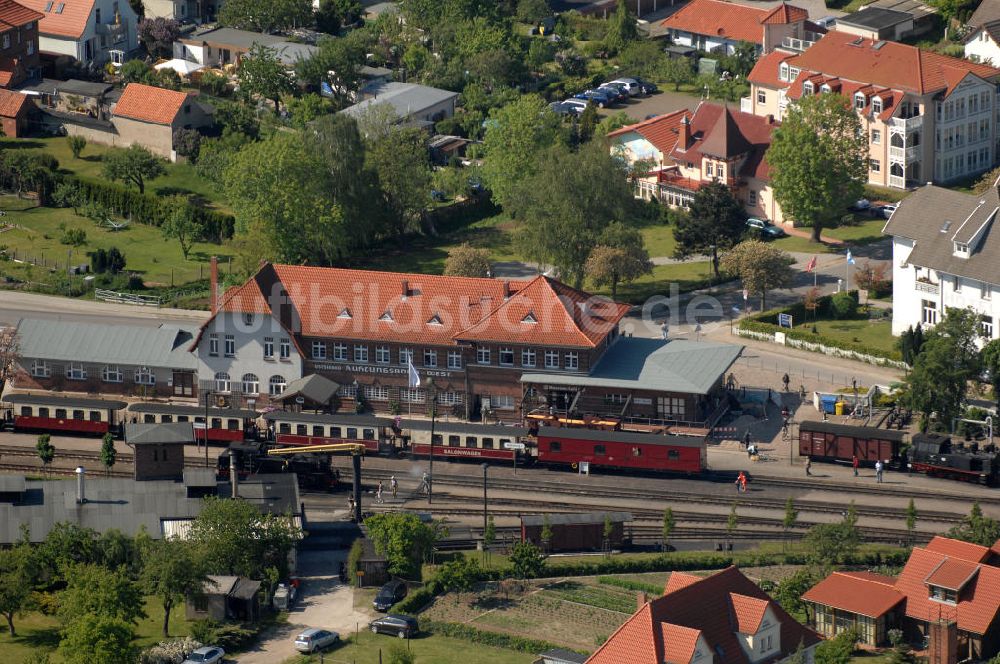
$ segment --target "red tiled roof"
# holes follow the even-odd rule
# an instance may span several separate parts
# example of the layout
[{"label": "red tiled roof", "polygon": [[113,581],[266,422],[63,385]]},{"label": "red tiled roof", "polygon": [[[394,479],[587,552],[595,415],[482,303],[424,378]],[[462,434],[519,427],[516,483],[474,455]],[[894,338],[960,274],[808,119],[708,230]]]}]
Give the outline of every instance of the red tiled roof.
[{"label": "red tiled roof", "polygon": [[794,54],[779,50],[775,50],[759,57],[747,78],[752,83],[756,83],[771,88],[782,88],[787,87],[787,82],[779,80],[779,76],[780,64],[794,57]]},{"label": "red tiled roof", "polygon": [[[717,573],[677,589],[654,600],[638,611],[587,660],[588,664],[659,664],[676,661],[667,658],[668,646],[661,640],[670,631],[660,627],[663,623],[700,631],[708,647],[715,653],[715,664],[750,664],[742,647],[735,622],[736,614],[732,598],[733,594],[766,603],[780,624],[780,641],[782,652],[776,653],[774,659],[780,659],[795,650],[801,642],[806,649],[819,642],[819,637],[811,630],[801,625],[776,604],[757,586],[733,566]],[[685,641],[690,641],[690,635],[686,632]]]},{"label": "red tiled roof", "polygon": [[5,27],[17,27],[43,18],[43,14],[13,0],[0,0],[0,29],[5,29]]},{"label": "red tiled roof", "polygon": [[701,581],[703,577],[698,576],[681,572],[672,572],[668,578],[664,593],[666,595],[687,586]]},{"label": "red tiled roof", "polygon": [[761,24],[788,24],[807,20],[809,15],[807,10],[794,6],[782,3],[776,7],[761,20]]},{"label": "red tiled roof", "polygon": [[979,565],[969,561],[949,558],[945,558],[926,578],[927,585],[936,586],[950,590],[961,591],[978,571]]},{"label": "red tiled roof", "polygon": [[219,307],[219,311],[224,311],[270,315],[271,311],[269,306],[256,282],[251,279],[243,284],[229,289],[224,293]]},{"label": "red tiled roof", "polygon": [[0,117],[12,118],[16,117],[24,110],[31,107],[32,103],[26,95],[8,90],[0,89]]},{"label": "red tiled roof", "polygon": [[979,564],[978,573],[959,595],[957,606],[930,599],[926,581],[947,557],[937,552],[918,548],[913,550],[896,583],[896,588],[907,596],[906,615],[920,621],[935,620],[942,617],[956,619],[960,630],[983,635],[1000,612],[1000,568]]},{"label": "red tiled roof", "polygon": [[892,41],[875,41],[835,30],[825,35],[806,51],[788,60],[789,65],[813,72],[818,72],[857,82],[865,82],[879,86],[924,94],[944,90],[947,94],[969,73],[988,79],[1000,76],[1000,70],[990,66],[943,55]]},{"label": "red tiled roof", "polygon": [[133,82],[128,84],[113,110],[113,115],[156,124],[170,125],[189,97],[188,93],[170,90]]},{"label": "red tiled roof", "polygon": [[621,304],[580,291],[545,276],[538,276],[507,300],[498,302],[498,306],[481,320],[454,335],[457,340],[483,340],[585,347],[597,346],[629,310],[628,305]]},{"label": "red tiled roof", "polygon": [[803,600],[849,612],[876,618],[883,615],[902,602],[906,600],[906,596],[894,588],[894,579],[872,574],[863,577],[858,573],[835,572],[811,588],[801,596]]},{"label": "red tiled roof", "polygon": [[763,44],[763,30],[760,23],[772,12],[765,9],[759,9],[720,0],[693,0],[660,23],[662,27],[700,35],[724,37],[731,40],[742,41],[758,44]]},{"label": "red tiled roof", "polygon": [[690,662],[694,655],[698,641],[701,636],[701,631],[699,630],[668,623],[660,623],[661,632],[660,636],[663,647],[663,662]]},{"label": "red tiled roof", "polygon": [[828,83],[832,90],[852,100],[856,92],[861,92],[866,97],[866,105],[860,110],[864,115],[871,112],[872,99],[878,97],[882,99],[882,110],[879,116],[883,120],[892,116],[895,112],[897,104],[903,98],[903,92],[874,86],[863,82],[846,81],[837,77],[830,77],[805,71],[801,73],[787,89],[786,96],[790,99],[799,99],[806,94],[803,87],[806,81],[812,82],[814,89],[814,94],[819,94],[821,86]]},{"label": "red tiled roof", "polygon": [[722,158],[740,155],[750,151],[752,144],[742,135],[731,110],[726,105],[710,130],[705,131],[702,142],[699,148],[702,154]]},{"label": "red tiled roof", "polygon": [[771,600],[730,593],[730,599],[736,619],[738,631],[743,634],[757,634]]},{"label": "red tiled roof", "polygon": [[78,39],[83,35],[92,12],[94,8],[95,0],[53,0],[50,10],[46,11],[50,0],[20,0],[22,4],[38,13],[40,17],[39,29],[41,34]]},{"label": "red tiled roof", "polygon": [[745,154],[747,158],[741,169],[740,176],[768,179],[769,168],[764,157],[770,144],[772,131],[779,125],[765,116],[759,116],[732,110],[717,104],[701,102],[691,117],[691,133],[693,141],[688,150],[682,151],[677,147],[671,155],[679,162],[692,162],[700,165],[703,154],[725,158],[733,158]]},{"label": "red tiled roof", "polygon": [[[941,536],[936,536],[923,548],[951,557],[974,562],[984,562],[988,557],[991,550],[987,547],[968,542],[948,538]],[[999,540],[994,546],[1000,545]]]},{"label": "red tiled roof", "polygon": [[658,116],[639,123],[623,127],[608,134],[609,138],[620,136],[634,132],[642,136],[662,154],[666,155],[672,151],[677,139],[681,121],[688,112],[685,108],[668,114]]}]

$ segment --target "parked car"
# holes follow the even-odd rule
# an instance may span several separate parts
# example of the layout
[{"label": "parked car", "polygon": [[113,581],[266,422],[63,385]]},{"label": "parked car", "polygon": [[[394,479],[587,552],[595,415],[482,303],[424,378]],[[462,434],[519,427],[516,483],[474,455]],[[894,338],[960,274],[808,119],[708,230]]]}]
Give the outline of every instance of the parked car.
[{"label": "parked car", "polygon": [[880,206],[879,211],[884,219],[889,219],[898,207],[898,203],[891,203],[884,205]]},{"label": "parked car", "polygon": [[612,95],[615,102],[622,103],[627,102],[630,96],[627,90],[622,86],[615,84],[603,84],[596,89],[599,91],[603,91]]},{"label": "parked car", "polygon": [[591,89],[593,90],[587,90],[574,96],[574,98],[594,103],[600,108],[610,105],[614,101],[609,93]]},{"label": "parked car", "polygon": [[219,647],[209,646],[199,648],[191,653],[181,664],[216,664],[223,661],[225,654],[224,648]]},{"label": "parked car", "polygon": [[836,24],[836,17],[829,15],[811,21],[822,27],[829,29],[833,29]]},{"label": "parked car", "polygon": [[867,211],[871,208],[871,203],[867,199],[863,198],[857,201],[849,207],[850,211],[860,212]]},{"label": "parked car", "polygon": [[773,224],[769,221],[751,217],[746,220],[747,227],[756,231],[765,238],[777,238],[784,237],[786,234],[784,230]]},{"label": "parked car", "polygon": [[660,91],[657,85],[644,79],[636,77],[636,81],[639,83],[642,94],[653,94]]},{"label": "parked car", "polygon": [[410,616],[395,614],[388,614],[371,622],[369,626],[372,633],[379,634],[379,633],[393,635],[399,638],[404,638],[411,637],[419,631],[417,619]]},{"label": "parked car", "polygon": [[588,103],[590,102],[574,98],[570,98],[561,102],[569,111],[576,115],[581,115],[586,110]]},{"label": "parked car", "polygon": [[407,593],[407,586],[403,581],[396,579],[388,582],[381,587],[377,593],[373,601],[373,605],[376,610],[382,612],[388,611],[392,606],[403,599]]},{"label": "parked car", "polygon": [[608,82],[604,85],[616,85],[623,86],[630,96],[637,96],[643,93],[643,87],[635,78],[620,78]]},{"label": "parked car", "polygon": [[294,644],[296,651],[307,653],[311,653],[325,648],[336,643],[339,639],[339,634],[333,631],[316,628],[312,628],[302,631],[295,639]]}]

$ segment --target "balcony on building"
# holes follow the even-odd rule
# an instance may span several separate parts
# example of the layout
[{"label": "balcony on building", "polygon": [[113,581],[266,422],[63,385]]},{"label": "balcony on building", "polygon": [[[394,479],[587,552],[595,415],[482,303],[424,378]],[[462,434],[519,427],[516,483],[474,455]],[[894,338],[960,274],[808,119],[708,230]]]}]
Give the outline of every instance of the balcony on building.
[{"label": "balcony on building", "polygon": [[917,114],[910,117],[893,117],[889,119],[890,130],[894,132],[903,133],[914,131],[921,128],[923,123],[923,114]]},{"label": "balcony on building", "polygon": [[934,295],[938,295],[940,290],[939,284],[934,283],[926,279],[918,279],[915,283],[918,292]]}]

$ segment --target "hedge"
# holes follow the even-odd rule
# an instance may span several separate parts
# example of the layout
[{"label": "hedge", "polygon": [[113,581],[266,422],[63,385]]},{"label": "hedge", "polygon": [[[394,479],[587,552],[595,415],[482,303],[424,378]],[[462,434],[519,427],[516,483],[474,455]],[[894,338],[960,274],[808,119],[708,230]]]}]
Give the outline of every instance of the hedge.
[{"label": "hedge", "polygon": [[549,650],[566,648],[548,642],[501,633],[477,629],[466,624],[432,621],[421,623],[421,630],[437,635],[466,640],[473,643],[527,653],[535,654]]},{"label": "hedge", "polygon": [[[82,179],[69,175],[64,175],[64,181],[72,184],[80,191],[85,203],[100,203],[115,213],[136,223],[158,227],[163,223],[168,213],[168,208],[165,199],[136,191],[114,183]],[[195,205],[191,205],[195,221],[201,226],[203,240],[220,242],[233,236],[235,228],[235,218],[231,215]]]}]

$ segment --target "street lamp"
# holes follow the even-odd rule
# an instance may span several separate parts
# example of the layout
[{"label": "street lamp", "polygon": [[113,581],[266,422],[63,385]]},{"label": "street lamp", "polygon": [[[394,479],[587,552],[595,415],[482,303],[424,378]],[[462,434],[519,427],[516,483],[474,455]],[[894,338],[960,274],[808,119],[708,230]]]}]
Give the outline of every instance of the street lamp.
[{"label": "street lamp", "polygon": [[428,504],[432,503],[433,484],[434,480],[433,467],[435,447],[435,434],[436,414],[437,400],[436,387],[433,378],[428,378],[427,387],[430,398],[431,427],[430,432],[430,455],[428,485]]},{"label": "street lamp", "polygon": [[209,453],[208,449],[209,433],[210,420],[209,419],[209,411],[210,399],[214,392],[215,391],[209,389],[204,391],[205,402],[204,400],[205,408],[204,433],[205,455],[205,465],[207,469],[209,466]]},{"label": "street lamp", "polygon": [[489,464],[483,462],[481,466],[483,473],[483,525],[484,547],[485,550],[485,540],[488,520],[487,509],[487,484]]}]

